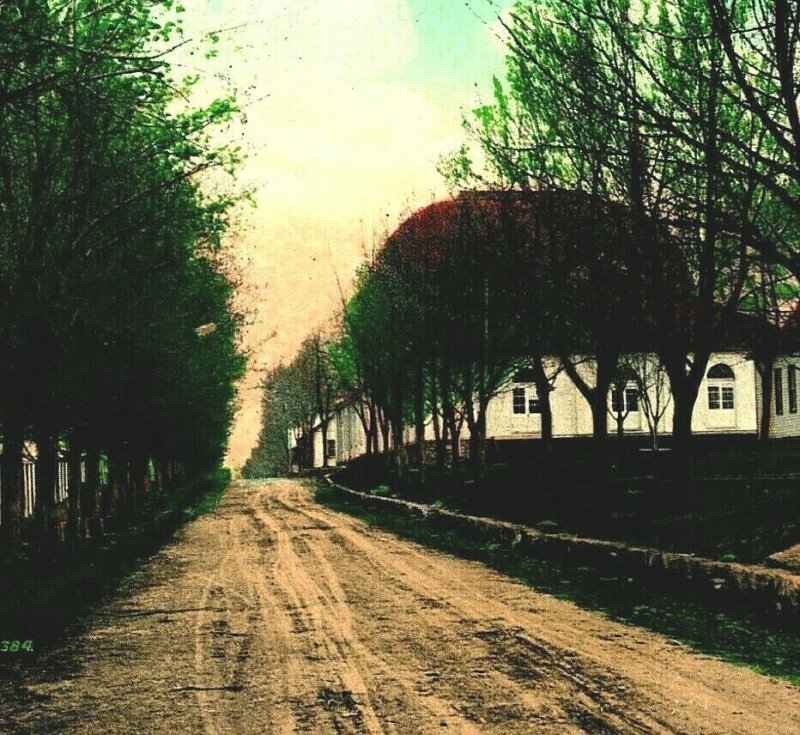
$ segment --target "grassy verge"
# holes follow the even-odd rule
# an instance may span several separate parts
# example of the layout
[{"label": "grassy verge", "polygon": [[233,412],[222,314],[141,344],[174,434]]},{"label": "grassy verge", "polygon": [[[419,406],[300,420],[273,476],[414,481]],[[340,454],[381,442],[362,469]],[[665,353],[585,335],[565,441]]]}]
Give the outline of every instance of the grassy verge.
[{"label": "grassy verge", "polygon": [[800,542],[800,477],[795,443],[785,443],[764,449],[743,444],[736,453],[710,444],[696,462],[691,507],[682,509],[675,504],[675,490],[669,482],[656,479],[639,457],[634,456],[612,473],[612,489],[600,497],[584,456],[557,457],[552,471],[545,478],[531,459],[529,448],[522,447],[512,461],[489,464],[481,478],[473,482],[465,466],[454,472],[437,473],[428,467],[424,484],[416,471],[399,476],[383,463],[374,462],[370,472],[362,472],[357,461],[336,475],[344,485],[368,492],[382,485],[401,498],[426,503],[440,502],[446,507],[467,514],[485,516],[577,535],[619,541],[635,545],[741,563],[763,563],[767,556]]},{"label": "grassy verge", "polygon": [[644,580],[617,576],[602,569],[591,567],[572,567],[562,564],[539,560],[494,544],[472,540],[454,531],[432,526],[428,521],[383,508],[379,509],[369,507],[324,485],[315,492],[317,501],[334,510],[347,513],[406,538],[461,557],[480,561],[541,591],[576,603],[582,607],[601,612],[612,619],[648,628],[729,662],[750,667],[762,673],[783,678],[800,686],[800,632],[787,625],[749,615],[734,615],[710,609],[692,600],[680,599],[647,587]]},{"label": "grassy verge", "polygon": [[[125,578],[142,567],[172,536],[181,525],[213,509],[221,499],[230,480],[228,470],[218,470],[167,493],[134,516],[124,532],[95,539],[83,539],[59,544],[54,558],[48,558],[46,564],[28,542],[6,551],[0,562],[0,589],[3,595],[0,610],[0,669],[5,662],[20,661],[31,653],[40,653],[62,637],[64,629],[118,588]],[[9,655],[12,651],[2,651],[2,641],[32,641],[33,651],[19,651],[16,656]]]}]

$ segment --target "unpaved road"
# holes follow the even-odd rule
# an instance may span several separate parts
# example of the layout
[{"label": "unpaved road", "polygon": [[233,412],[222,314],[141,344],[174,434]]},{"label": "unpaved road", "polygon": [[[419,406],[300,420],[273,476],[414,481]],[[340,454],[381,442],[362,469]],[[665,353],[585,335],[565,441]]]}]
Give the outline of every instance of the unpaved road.
[{"label": "unpaved road", "polygon": [[0,733],[172,734],[327,733],[602,733],[709,733],[758,735],[800,733],[800,689],[690,652],[660,636],[613,622],[522,586],[480,565],[431,551],[314,504],[310,487],[299,482],[235,483],[216,512],[185,527],[116,600],[89,619],[84,636],[68,642],[39,668],[30,668],[17,683],[0,685]]}]

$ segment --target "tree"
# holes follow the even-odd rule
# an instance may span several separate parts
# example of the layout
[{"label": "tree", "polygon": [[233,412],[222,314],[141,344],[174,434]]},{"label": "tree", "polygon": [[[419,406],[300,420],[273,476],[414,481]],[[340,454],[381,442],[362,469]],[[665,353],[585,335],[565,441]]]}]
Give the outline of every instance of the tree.
[{"label": "tree", "polygon": [[[113,510],[138,503],[146,489],[150,459],[197,473],[221,461],[234,404],[233,384],[244,367],[236,348],[239,320],[229,307],[232,286],[217,255],[231,196],[206,197],[196,177],[213,166],[231,170],[237,159],[235,151],[211,144],[208,131],[228,119],[235,106],[232,100],[219,100],[205,108],[174,112],[179,91],[163,51],[154,51],[154,44],[170,44],[178,24],[160,13],[170,2],[127,0],[100,6],[90,0],[72,2],[22,3],[0,7],[0,27],[8,33],[0,53],[0,135],[0,209],[9,214],[0,221],[0,346],[8,357],[0,368],[0,415],[3,424],[5,489],[3,522],[11,527],[21,506],[14,469],[23,439],[34,439],[38,447],[37,519],[44,531],[49,531],[57,453],[66,447],[70,458],[70,526],[76,531],[81,511],[95,513],[101,453],[107,455],[112,481],[102,500]],[[85,453],[90,489],[80,493],[78,463]]]},{"label": "tree", "polygon": [[[736,79],[723,33],[713,32],[720,3],[691,0],[653,5],[617,0],[572,3],[539,0],[517,4],[506,28],[509,38],[508,91],[496,81],[494,104],[478,109],[473,130],[488,156],[491,174],[504,185],[577,189],[624,205],[630,213],[634,247],[632,264],[648,287],[648,304],[662,362],[668,372],[674,401],[673,444],[676,483],[687,489],[692,411],[709,356],[732,318],[757,257],[786,260],[793,247],[783,225],[795,220],[797,209],[782,211],[794,185],[786,175],[765,120],[741,105],[745,96],[730,92]],[[679,254],[665,271],[662,252],[666,246]],[[763,179],[768,175],[780,183],[768,185]],[[744,49],[750,31],[742,32]],[[453,162],[450,170],[465,170]]]},{"label": "tree", "polygon": [[639,352],[626,355],[623,359],[623,363],[634,379],[638,392],[638,401],[647,422],[651,441],[651,446],[654,451],[659,450],[659,434],[662,421],[670,405],[671,399],[668,378],[663,365],[657,356],[647,352]]}]

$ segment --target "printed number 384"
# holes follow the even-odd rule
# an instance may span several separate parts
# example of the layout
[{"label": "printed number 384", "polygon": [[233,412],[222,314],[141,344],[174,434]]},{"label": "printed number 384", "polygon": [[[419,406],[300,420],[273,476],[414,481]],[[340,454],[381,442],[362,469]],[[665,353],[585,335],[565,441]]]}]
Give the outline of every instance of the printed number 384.
[{"label": "printed number 384", "polygon": [[0,640],[0,652],[13,652],[24,651],[29,652],[33,651],[33,640],[27,640],[23,641],[17,640]]}]

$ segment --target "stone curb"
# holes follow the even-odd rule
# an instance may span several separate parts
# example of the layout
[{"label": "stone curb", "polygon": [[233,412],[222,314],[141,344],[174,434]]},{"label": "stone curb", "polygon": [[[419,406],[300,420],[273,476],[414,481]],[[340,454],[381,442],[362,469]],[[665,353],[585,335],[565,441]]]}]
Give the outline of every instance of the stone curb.
[{"label": "stone curb", "polygon": [[334,483],[329,475],[324,479],[337,490],[376,506],[392,506],[402,512],[423,517],[433,523],[461,531],[473,538],[493,541],[538,558],[555,559],[573,564],[602,565],[633,576],[645,574],[648,580],[675,591],[689,590],[713,603],[784,618],[800,618],[800,576],[787,571],[760,566],[716,561],[690,555],[629,546],[619,542],[581,537],[559,533],[544,533],[532,527],[482,517],[470,516],[424,504],[360,492]]}]

